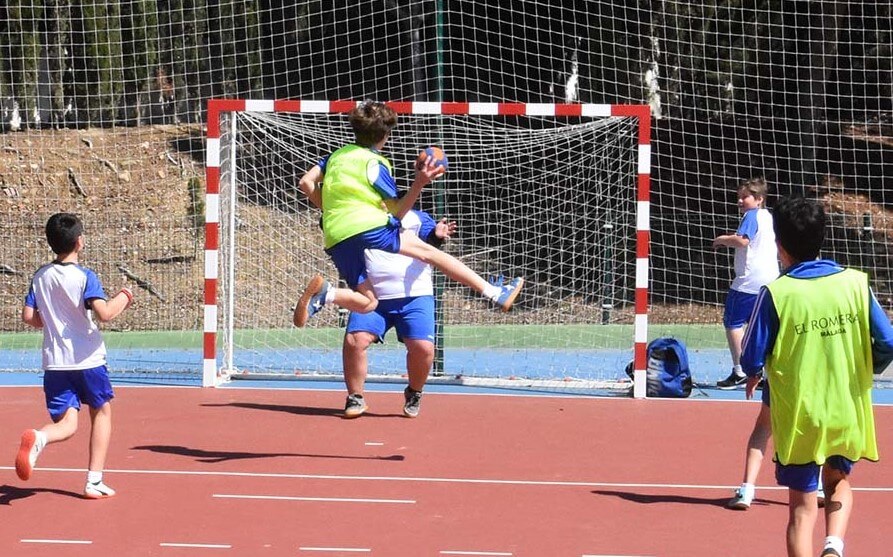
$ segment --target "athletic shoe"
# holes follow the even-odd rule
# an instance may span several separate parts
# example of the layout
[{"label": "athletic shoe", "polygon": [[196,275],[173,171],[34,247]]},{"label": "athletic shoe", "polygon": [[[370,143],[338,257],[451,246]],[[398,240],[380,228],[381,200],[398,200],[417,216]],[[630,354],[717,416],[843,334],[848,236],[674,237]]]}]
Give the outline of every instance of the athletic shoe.
[{"label": "athletic shoe", "polygon": [[294,324],[298,327],[303,327],[307,324],[308,319],[320,311],[325,303],[325,298],[330,285],[322,276],[318,275],[311,279],[301,296],[297,305],[294,311],[293,320]]},{"label": "athletic shoe", "polygon": [[366,411],[368,407],[363,396],[359,394],[349,394],[346,400],[344,415],[345,418],[355,418],[361,416]]},{"label": "athletic shoe", "polygon": [[832,548],[825,548],[822,552],[820,556],[821,557],[842,557],[840,553],[836,550]]},{"label": "athletic shoe", "polygon": [[739,510],[746,510],[751,506],[754,496],[752,493],[748,494],[744,488],[740,487],[735,491],[734,497],[727,502],[726,507],[730,509]]},{"label": "athletic shoe", "polygon": [[115,490],[109,487],[101,481],[94,483],[87,482],[84,491],[84,497],[88,499],[100,499],[112,497],[116,494]]},{"label": "athletic shoe", "polygon": [[15,464],[16,472],[19,478],[24,481],[28,480],[31,476],[38,457],[45,445],[39,442],[36,430],[30,429],[22,433],[20,447],[15,460]]},{"label": "athletic shoe", "polygon": [[817,494],[817,506],[822,509],[825,505],[825,493],[823,489],[818,489]]},{"label": "athletic shoe", "polygon": [[716,383],[717,388],[724,390],[728,390],[735,389],[746,384],[747,380],[747,376],[743,375],[739,376],[733,370],[727,378],[719,381]]},{"label": "athletic shoe", "polygon": [[420,391],[415,391],[408,387],[404,391],[405,405],[404,403],[403,412],[406,417],[414,418],[418,416],[420,409],[421,398],[423,393]]},{"label": "athletic shoe", "polygon": [[520,277],[516,277],[507,285],[501,287],[501,292],[496,302],[503,312],[508,312],[511,308],[521,289],[524,283],[524,279]]}]

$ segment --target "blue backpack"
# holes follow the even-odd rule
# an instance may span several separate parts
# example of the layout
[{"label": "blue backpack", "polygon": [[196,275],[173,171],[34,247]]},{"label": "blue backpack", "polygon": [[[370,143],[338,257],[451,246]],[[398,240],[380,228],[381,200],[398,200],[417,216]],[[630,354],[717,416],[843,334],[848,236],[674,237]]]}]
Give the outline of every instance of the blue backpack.
[{"label": "blue backpack", "polygon": [[[652,340],[647,346],[646,397],[679,398],[685,398],[690,396],[693,386],[687,351],[684,343],[674,338],[664,337]],[[632,364],[626,370],[632,379]]]}]

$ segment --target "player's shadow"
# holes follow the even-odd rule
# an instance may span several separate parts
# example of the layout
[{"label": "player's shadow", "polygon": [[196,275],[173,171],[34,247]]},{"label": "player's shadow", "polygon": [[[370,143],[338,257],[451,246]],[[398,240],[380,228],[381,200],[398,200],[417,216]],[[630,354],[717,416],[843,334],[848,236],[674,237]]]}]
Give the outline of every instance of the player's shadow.
[{"label": "player's shadow", "polygon": [[[642,504],[667,503],[698,504],[712,506],[718,506],[724,508],[729,500],[729,497],[712,498],[674,495],[658,495],[637,493],[621,491],[597,490],[593,490],[592,493],[598,495],[603,495],[617,497],[629,501]],[[752,505],[785,505],[776,501],[761,499],[755,499]]]},{"label": "player's shadow", "polygon": [[[288,405],[271,404],[240,402],[231,402],[229,403],[206,403],[201,405],[205,407],[231,407],[262,410],[281,412],[306,416],[323,416],[343,418],[343,410],[337,408],[325,407],[315,407]],[[403,417],[402,413],[383,414],[368,411],[363,414],[363,417]]]},{"label": "player's shadow", "polygon": [[41,488],[23,488],[3,484],[0,488],[0,505],[11,505],[13,501],[30,497],[39,493],[51,493],[80,499],[83,495],[73,492],[59,489]]},{"label": "player's shadow", "polygon": [[266,458],[287,457],[316,458],[360,460],[403,461],[406,457],[402,455],[374,456],[356,456],[337,454],[291,453],[284,452],[268,453],[237,451],[213,451],[173,445],[145,445],[132,447],[133,450],[142,450],[165,454],[171,454],[192,457],[198,462],[209,463],[216,463],[228,461]]}]

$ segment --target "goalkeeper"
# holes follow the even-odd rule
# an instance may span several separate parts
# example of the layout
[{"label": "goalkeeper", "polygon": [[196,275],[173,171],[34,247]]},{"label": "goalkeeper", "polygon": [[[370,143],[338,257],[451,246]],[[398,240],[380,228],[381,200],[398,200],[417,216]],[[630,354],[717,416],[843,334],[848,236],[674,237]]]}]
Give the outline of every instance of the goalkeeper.
[{"label": "goalkeeper", "polygon": [[[418,416],[423,389],[434,360],[435,318],[435,302],[431,266],[403,255],[376,250],[366,250],[365,257],[368,278],[380,302],[374,311],[367,313],[352,312],[348,320],[342,351],[345,382],[348,392],[344,414],[346,418],[357,418],[368,409],[363,393],[368,366],[367,349],[373,343],[381,343],[388,330],[394,327],[398,339],[407,349],[406,364],[409,384],[404,391],[404,415],[411,418]],[[411,209],[402,220],[403,231],[418,237],[437,248],[455,232],[456,224],[443,219],[438,223],[427,213]]]},{"label": "goalkeeper", "polygon": [[399,220],[411,209],[424,187],[444,172],[443,167],[436,167],[430,158],[417,168],[415,178],[407,194],[397,203],[397,190],[390,161],[380,153],[397,121],[397,116],[393,109],[381,102],[363,101],[349,113],[349,121],[355,135],[355,143],[344,146],[323,159],[304,174],[299,181],[299,189],[313,203],[322,209],[326,251],[350,288],[333,288],[320,276],[314,277],[306,287],[298,303],[294,318],[295,325],[301,327],[325,304],[334,303],[354,312],[367,313],[374,310],[378,302],[374,291],[367,280],[364,252],[367,248],[405,255],[436,267],[448,277],[473,289],[505,311],[510,310],[523,284],[523,278],[515,278],[507,286],[498,287],[490,284],[459,260],[422,241],[411,233],[401,233]]}]

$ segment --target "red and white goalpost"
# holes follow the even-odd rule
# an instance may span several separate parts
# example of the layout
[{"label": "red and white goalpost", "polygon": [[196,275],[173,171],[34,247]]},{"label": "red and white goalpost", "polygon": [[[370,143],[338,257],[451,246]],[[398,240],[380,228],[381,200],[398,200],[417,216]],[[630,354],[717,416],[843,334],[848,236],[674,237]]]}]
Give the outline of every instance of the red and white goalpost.
[{"label": "red and white goalpost", "polygon": [[[401,118],[386,149],[399,179],[409,175],[412,157],[426,144],[442,144],[451,162],[448,177],[429,187],[426,211],[458,219],[461,235],[446,248],[485,277],[524,275],[528,280],[519,305],[510,314],[498,314],[450,283],[440,295],[442,337],[448,339],[442,370],[450,377],[490,376],[512,383],[527,374],[511,361],[531,362],[538,381],[574,388],[581,381],[612,381],[622,374],[632,344],[635,370],[634,397],[645,397],[649,266],[650,110],[647,105],[391,102]],[[291,305],[308,278],[319,271],[333,279],[336,275],[323,251],[317,213],[296,190],[296,178],[322,157],[353,138],[345,119],[356,101],[262,100],[215,100],[208,101],[203,385],[214,385],[231,374],[270,372],[308,377],[339,373],[340,337],[338,311],[325,312],[306,329],[291,328]],[[603,353],[611,355],[610,372],[586,368]],[[272,284],[279,295],[264,298],[256,281]],[[451,344],[459,355],[451,362]]]}]

